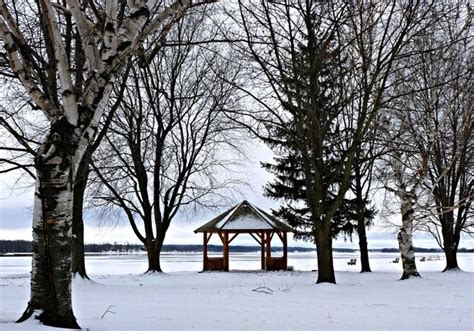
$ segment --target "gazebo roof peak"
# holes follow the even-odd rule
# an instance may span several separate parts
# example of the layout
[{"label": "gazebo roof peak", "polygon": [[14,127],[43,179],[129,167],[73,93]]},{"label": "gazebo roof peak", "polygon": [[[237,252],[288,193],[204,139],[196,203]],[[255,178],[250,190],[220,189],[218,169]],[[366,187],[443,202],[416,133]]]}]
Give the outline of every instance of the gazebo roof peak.
[{"label": "gazebo roof peak", "polygon": [[234,231],[250,231],[248,232],[267,230],[289,232],[294,231],[288,225],[280,221],[270,214],[252,204],[248,200],[243,200],[242,202],[236,205],[195,230],[194,233],[201,232]]}]

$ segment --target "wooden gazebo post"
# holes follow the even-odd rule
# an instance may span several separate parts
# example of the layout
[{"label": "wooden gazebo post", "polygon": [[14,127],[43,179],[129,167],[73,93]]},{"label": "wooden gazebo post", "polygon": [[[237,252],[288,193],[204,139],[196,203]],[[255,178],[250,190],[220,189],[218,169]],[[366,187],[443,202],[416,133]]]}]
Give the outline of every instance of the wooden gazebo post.
[{"label": "wooden gazebo post", "polygon": [[271,243],[272,237],[273,237],[271,232],[266,232],[266,261],[265,270],[269,270],[271,267]]},{"label": "wooden gazebo post", "polygon": [[265,232],[261,232],[260,236],[261,242],[261,269],[264,270],[265,270],[265,236]]},{"label": "wooden gazebo post", "polygon": [[205,272],[208,268],[208,266],[207,259],[208,261],[207,248],[208,239],[207,236],[207,232],[203,232],[203,269]]},{"label": "wooden gazebo post", "polygon": [[224,265],[224,269],[225,271],[229,271],[229,248],[228,231],[224,231],[223,234],[223,251]]}]

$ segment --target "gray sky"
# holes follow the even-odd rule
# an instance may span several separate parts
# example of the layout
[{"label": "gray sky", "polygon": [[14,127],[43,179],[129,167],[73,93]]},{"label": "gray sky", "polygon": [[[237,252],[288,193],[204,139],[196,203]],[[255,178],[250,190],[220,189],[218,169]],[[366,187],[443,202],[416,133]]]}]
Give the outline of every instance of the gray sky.
[{"label": "gray sky", "polygon": [[[2,174],[0,178],[0,239],[6,239],[11,240],[16,239],[31,240],[31,229],[33,193],[33,189],[20,189],[25,183],[15,184],[16,174]],[[272,159],[272,152],[260,144],[253,144],[251,148],[251,153],[256,159],[245,161],[241,171],[245,176],[251,187],[244,189],[243,194],[245,199],[266,210],[277,207],[279,202],[263,197],[263,186],[271,179],[271,175],[259,167],[260,161],[267,161]],[[117,242],[140,243],[134,235],[127,221],[118,217],[110,216],[105,219],[89,211],[86,215],[85,224],[85,243],[110,243]],[[182,215],[172,223],[168,232],[165,243],[170,244],[200,244],[202,240],[202,234],[194,234],[193,230],[228,208],[221,208],[223,210],[202,212],[198,215]],[[377,219],[374,226],[368,230],[368,238],[369,248],[380,248],[387,247],[394,248],[398,246],[394,230],[385,228],[382,220]],[[435,241],[427,233],[416,233],[415,238],[415,247],[438,247]],[[358,238],[354,235],[353,242],[336,239],[333,247],[358,248]],[[255,245],[256,243],[248,234],[237,237],[233,243],[235,245]],[[313,244],[300,241],[294,241],[290,234],[289,246],[304,246],[313,247]],[[460,247],[474,248],[474,239],[462,238]],[[395,214],[391,220],[397,221],[401,216]],[[217,238],[210,242],[218,244]]]}]

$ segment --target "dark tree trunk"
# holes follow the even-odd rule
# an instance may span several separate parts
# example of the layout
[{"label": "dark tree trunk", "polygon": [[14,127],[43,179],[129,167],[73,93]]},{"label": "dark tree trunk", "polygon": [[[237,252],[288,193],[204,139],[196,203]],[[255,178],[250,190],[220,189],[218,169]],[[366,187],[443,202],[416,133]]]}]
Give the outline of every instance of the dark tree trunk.
[{"label": "dark tree trunk", "polygon": [[160,263],[160,253],[156,247],[156,246],[153,241],[148,244],[147,245],[148,268],[149,269],[145,272],[147,273],[162,272],[161,266]]},{"label": "dark tree trunk", "polygon": [[456,230],[454,226],[454,215],[452,211],[441,215],[441,220],[443,240],[444,251],[446,259],[446,265],[443,271],[456,270],[460,270],[457,261],[457,252],[460,239],[460,234]]},{"label": "dark tree trunk", "polygon": [[446,259],[446,266],[444,270],[442,271],[456,270],[460,270],[457,260],[457,248],[451,247],[445,247],[444,250],[445,255]]},{"label": "dark tree trunk", "polygon": [[361,263],[361,272],[371,272],[369,261],[368,248],[367,237],[366,232],[365,219],[362,214],[361,218],[359,214],[358,224],[357,228],[359,240],[360,255]]},{"label": "dark tree trunk", "polygon": [[72,272],[74,276],[78,275],[82,278],[89,279],[85,268],[84,245],[84,234],[83,209],[84,195],[87,183],[89,172],[89,168],[90,154],[86,152],[78,169],[74,189],[73,221],[72,234]]},{"label": "dark tree trunk", "polygon": [[363,194],[362,189],[360,182],[360,175],[356,179],[357,183],[356,184],[357,214],[357,230],[359,239],[359,243],[361,264],[361,272],[371,272],[369,261],[368,249],[367,236],[366,232],[365,206]]},{"label": "dark tree trunk", "polygon": [[31,282],[31,296],[26,310],[18,321],[20,322],[34,316],[45,325],[68,328],[79,328],[72,309],[71,294],[71,247],[73,196],[73,158],[75,153],[79,148],[73,142],[73,129],[66,123],[59,122],[53,127],[46,143],[44,143],[38,152],[36,163],[37,178],[34,203]]},{"label": "dark tree trunk", "polygon": [[336,283],[333,263],[332,246],[332,240],[330,228],[330,224],[325,224],[317,228],[315,235],[317,252],[318,268],[318,274],[317,283]]},{"label": "dark tree trunk", "polygon": [[[358,145],[356,156],[354,164],[355,174],[355,191],[357,207],[357,230],[359,239],[359,243],[361,266],[361,272],[371,272],[369,261],[368,248],[366,229],[365,202],[363,190],[363,186],[362,182],[363,180],[361,172],[362,161],[361,154],[361,147],[362,146]],[[370,188],[370,182],[369,185]]]},{"label": "dark tree trunk", "polygon": [[147,273],[162,272],[161,265],[160,257],[165,235],[158,232],[156,239],[150,241],[146,244],[148,260],[148,268]]}]

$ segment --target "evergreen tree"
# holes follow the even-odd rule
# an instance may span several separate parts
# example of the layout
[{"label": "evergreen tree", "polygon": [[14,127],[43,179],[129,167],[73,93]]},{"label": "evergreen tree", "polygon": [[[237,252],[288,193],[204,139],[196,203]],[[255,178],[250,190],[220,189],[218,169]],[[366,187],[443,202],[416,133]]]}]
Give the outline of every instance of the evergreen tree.
[{"label": "evergreen tree", "polygon": [[[286,143],[285,146],[280,148],[280,156],[274,158],[275,163],[262,163],[263,167],[275,176],[275,180],[267,185],[265,189],[265,194],[269,197],[277,199],[282,199],[286,202],[277,210],[273,211],[274,216],[282,219],[292,226],[295,232],[295,238],[307,241],[315,242],[315,224],[311,218],[311,211],[305,200],[307,195],[303,171],[301,167],[302,162],[296,150]],[[344,198],[331,223],[331,235],[334,240],[341,235],[346,239],[352,240],[353,233],[357,230],[358,210],[358,203],[357,198]],[[362,202],[363,208],[363,214],[366,226],[370,226],[376,213],[375,208],[370,205],[370,201],[365,200]],[[335,198],[335,194],[330,194],[327,198],[326,204],[330,205]],[[333,160],[327,160],[328,168],[335,165]]]}]

